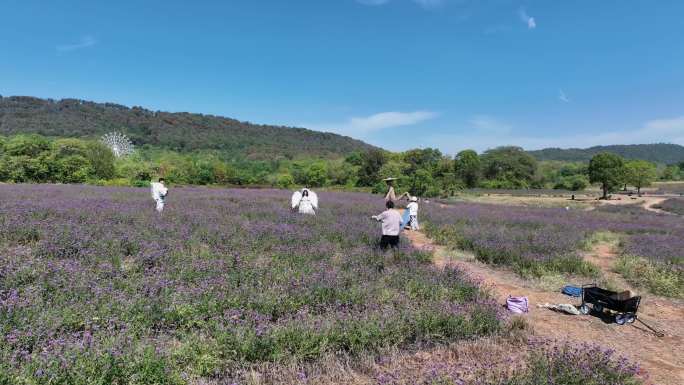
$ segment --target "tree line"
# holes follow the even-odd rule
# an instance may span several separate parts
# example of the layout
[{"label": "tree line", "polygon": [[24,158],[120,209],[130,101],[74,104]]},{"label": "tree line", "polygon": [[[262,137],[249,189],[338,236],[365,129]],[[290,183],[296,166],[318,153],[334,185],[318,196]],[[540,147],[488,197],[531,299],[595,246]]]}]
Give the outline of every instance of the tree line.
[{"label": "tree line", "polygon": [[114,178],[115,174],[113,153],[108,147],[98,141],[86,141],[68,138],[64,139],[50,139],[36,135],[19,135],[9,138],[0,137],[0,181],[9,181],[19,183],[31,182],[36,183],[50,182],[71,183],[83,183],[89,180],[104,180]]},{"label": "tree line", "polygon": [[362,189],[380,192],[385,190],[384,178],[396,176],[398,190],[421,196],[448,196],[466,188],[512,189],[550,188],[579,191],[594,183],[600,184],[606,194],[628,184],[639,190],[657,179],[678,180],[684,178],[684,162],[659,169],[654,163],[638,160],[625,160],[613,153],[596,154],[588,164],[581,162],[539,161],[519,147],[501,147],[488,150],[480,154],[473,150],[464,150],[452,157],[431,148],[392,152],[376,149],[352,152],[344,158],[330,159],[321,158],[256,160],[216,150],[181,152],[150,146],[140,146],[132,156],[116,158],[108,147],[98,141],[67,138],[51,138],[38,135],[17,135],[9,137],[0,137],[0,181],[20,183],[88,183],[108,185],[146,185],[152,178],[163,176],[169,183],[195,185],[264,186],[287,188],[298,186],[322,187],[339,186],[346,189]]},{"label": "tree line", "polygon": [[381,191],[385,188],[380,179],[391,176],[398,177],[399,188],[421,196],[453,195],[454,191],[470,188],[503,189],[558,189],[574,191],[582,190],[593,184],[599,184],[603,191],[603,196],[618,189],[626,189],[627,185],[635,187],[640,195],[642,187],[647,187],[657,180],[684,180],[684,161],[664,168],[646,160],[627,160],[613,153],[601,153],[594,156],[589,163],[578,162],[545,161],[539,162],[530,154],[519,147],[505,146],[488,150],[480,154],[473,150],[465,150],[460,152],[453,158],[443,155],[436,149],[424,149],[412,150],[402,153],[385,153],[381,151],[370,151],[351,161],[360,165],[358,185],[373,186],[373,191]]},{"label": "tree line", "polygon": [[[655,164],[644,160],[626,160],[620,156],[613,153],[605,152],[594,155],[589,162],[588,171],[590,182],[600,184],[602,191],[602,198],[606,199],[609,193],[624,187],[625,190],[629,184],[637,189],[637,194],[641,196],[641,188],[649,186],[657,179],[657,168]],[[677,169],[681,168],[684,169],[684,162],[681,162]]]}]

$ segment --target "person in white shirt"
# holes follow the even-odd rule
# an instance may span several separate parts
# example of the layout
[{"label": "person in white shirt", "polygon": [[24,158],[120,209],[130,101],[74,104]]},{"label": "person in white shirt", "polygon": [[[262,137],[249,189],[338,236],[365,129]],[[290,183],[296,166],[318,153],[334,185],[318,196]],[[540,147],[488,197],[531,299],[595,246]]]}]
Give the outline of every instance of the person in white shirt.
[{"label": "person in white shirt", "polygon": [[302,214],[315,215],[318,208],[318,199],[316,193],[306,188],[305,188],[300,191],[296,191],[292,196],[291,201],[291,206],[292,210],[298,210],[298,212]]},{"label": "person in white shirt", "polygon": [[165,181],[164,178],[159,178],[158,182],[151,182],[151,191],[152,197],[156,203],[156,211],[161,214],[164,208],[166,198],[168,194],[168,188],[164,185]]},{"label": "person in white shirt", "polygon": [[417,217],[418,215],[418,205],[417,201],[418,201],[417,197],[413,196],[410,198],[410,202],[407,206],[408,211],[409,209],[409,222],[411,230],[417,231],[419,228]]},{"label": "person in white shirt", "polygon": [[384,251],[389,247],[396,248],[399,244],[399,236],[402,219],[398,211],[394,210],[394,204],[390,199],[386,203],[387,210],[378,215],[372,216],[372,219],[382,222],[382,236],[380,242],[380,246]]}]

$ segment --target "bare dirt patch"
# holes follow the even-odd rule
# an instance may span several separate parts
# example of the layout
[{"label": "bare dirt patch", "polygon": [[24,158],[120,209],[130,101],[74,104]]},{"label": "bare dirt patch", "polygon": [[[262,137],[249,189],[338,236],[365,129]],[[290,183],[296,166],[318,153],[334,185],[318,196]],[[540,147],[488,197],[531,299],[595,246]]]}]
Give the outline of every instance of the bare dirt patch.
[{"label": "bare dirt patch", "polygon": [[644,196],[639,197],[633,196],[632,197],[626,196],[621,196],[617,199],[601,200],[601,204],[608,205],[639,205],[646,210],[649,211],[661,214],[673,215],[674,214],[657,208],[657,206],[673,196],[666,195],[660,196]]},{"label": "bare dirt patch", "polygon": [[567,207],[574,209],[592,210],[603,205],[639,205],[646,210],[656,213],[672,215],[674,214],[656,207],[669,198],[680,196],[675,194],[657,195],[641,195],[643,196],[616,194],[611,199],[605,200],[599,200],[596,195],[584,193],[578,193],[574,200],[567,196],[536,195],[522,196],[518,196],[506,194],[461,195],[456,198],[458,201],[477,203],[495,204],[513,206],[542,207]]},{"label": "bare dirt patch", "polygon": [[577,195],[573,201],[569,196],[554,196],[544,195],[518,196],[507,194],[484,194],[482,195],[458,195],[455,199],[465,202],[493,204],[536,207],[570,207],[574,209],[590,209],[598,204],[596,197],[587,195]]},{"label": "bare dirt patch", "polygon": [[[574,316],[561,314],[547,309],[537,308],[536,304],[551,303],[568,303],[579,304],[579,300],[564,295],[557,291],[544,290],[533,284],[525,281],[513,273],[496,269],[476,261],[467,253],[460,251],[455,252],[436,244],[421,232],[406,231],[404,235],[417,247],[432,251],[435,265],[442,267],[453,264],[472,274],[491,290],[492,295],[503,306],[508,295],[519,296],[527,296],[530,301],[530,311],[525,317],[533,328],[535,334],[549,338],[579,342],[590,342],[613,348],[620,353],[640,363],[650,376],[650,380],[657,384],[684,384],[684,305],[682,301],[647,295],[643,297],[639,313],[639,318],[663,332],[665,337],[660,338],[638,322],[631,325],[620,326],[595,316]],[[599,244],[584,257],[600,266],[604,274],[629,287],[618,275],[612,272],[612,266],[616,255],[609,245]]]}]

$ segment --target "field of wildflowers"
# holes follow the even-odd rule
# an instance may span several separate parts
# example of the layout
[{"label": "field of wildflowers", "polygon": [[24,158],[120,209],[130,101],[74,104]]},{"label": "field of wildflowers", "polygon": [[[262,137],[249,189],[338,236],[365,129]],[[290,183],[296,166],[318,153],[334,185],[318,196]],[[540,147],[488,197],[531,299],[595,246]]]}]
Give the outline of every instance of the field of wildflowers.
[{"label": "field of wildflowers", "polygon": [[654,207],[679,215],[684,215],[684,198],[671,198],[666,200],[662,203]]},{"label": "field of wildflowers", "polygon": [[510,266],[523,276],[540,276],[550,273],[566,273],[595,277],[599,270],[582,260],[581,253],[595,233],[608,231],[621,235],[620,249],[624,257],[640,260],[667,276],[666,282],[654,285],[654,281],[634,273],[631,280],[648,287],[660,294],[676,296],[684,290],[684,220],[679,216],[652,213],[637,206],[602,206],[592,212],[561,208],[542,208],[463,203],[444,205],[435,203],[423,206],[427,233],[440,243],[472,251],[482,262]]},{"label": "field of wildflowers", "polygon": [[654,187],[658,188],[656,189],[655,193],[660,194],[675,194],[684,195],[684,182],[666,182],[662,183],[654,183]]},{"label": "field of wildflowers", "polygon": [[1,185],[0,196],[0,384],[186,384],[221,378],[220,383],[241,383],[249,369],[266,363],[285,364],[310,363],[331,355],[350,357],[381,354],[388,349],[411,349],[494,333],[501,328],[501,313],[466,275],[455,269],[438,270],[430,263],[430,256],[403,244],[398,253],[380,253],[375,246],[380,226],[369,218],[383,209],[383,200],[363,194],[320,193],[321,209],[317,217],[295,215],[288,208],[289,192],[273,190],[218,190],[199,188],[172,189],[163,216],[157,216],[147,189],[36,185]]},{"label": "field of wildflowers", "polygon": [[[639,366],[620,356],[613,350],[586,343],[578,344],[541,339],[529,338],[525,343],[509,346],[513,350],[505,359],[497,361],[484,360],[463,365],[447,365],[433,364],[420,381],[406,383],[425,385],[460,385],[464,384],[483,385],[539,385],[544,384],[577,385],[635,385],[643,383]],[[389,384],[404,384],[401,380],[383,382]]]}]

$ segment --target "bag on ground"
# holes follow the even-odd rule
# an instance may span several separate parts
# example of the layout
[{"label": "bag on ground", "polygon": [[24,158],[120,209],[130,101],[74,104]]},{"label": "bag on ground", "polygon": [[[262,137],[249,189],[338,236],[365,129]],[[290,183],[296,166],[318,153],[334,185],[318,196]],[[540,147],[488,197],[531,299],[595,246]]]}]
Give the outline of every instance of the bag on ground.
[{"label": "bag on ground", "polygon": [[562,287],[562,293],[569,296],[576,297],[581,297],[582,293],[582,288],[574,286],[569,285]]},{"label": "bag on ground", "polygon": [[517,297],[509,296],[506,301],[507,307],[510,312],[518,314],[525,313],[529,312],[528,298],[523,296],[524,297]]}]

